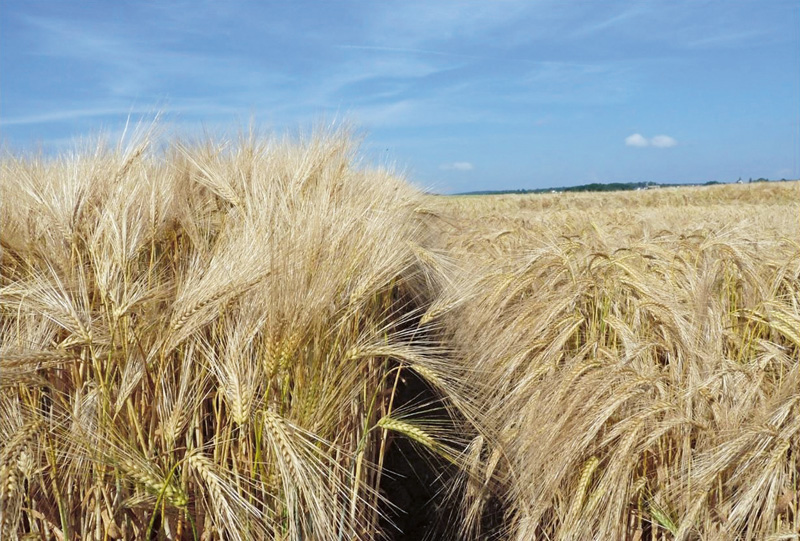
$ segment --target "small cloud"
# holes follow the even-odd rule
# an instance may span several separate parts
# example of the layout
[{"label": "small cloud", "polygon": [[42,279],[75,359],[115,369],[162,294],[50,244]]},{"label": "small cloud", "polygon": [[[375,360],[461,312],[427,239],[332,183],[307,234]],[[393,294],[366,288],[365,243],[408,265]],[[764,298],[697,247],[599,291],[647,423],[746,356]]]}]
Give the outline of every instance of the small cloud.
[{"label": "small cloud", "polygon": [[640,134],[636,133],[629,136],[625,138],[625,144],[628,146],[643,147],[648,146],[649,143],[647,139]]},{"label": "small cloud", "polygon": [[651,146],[659,148],[667,148],[676,146],[679,143],[673,138],[666,135],[659,135],[655,136],[649,140],[639,133],[635,133],[625,138],[625,142],[626,146],[643,147]]},{"label": "small cloud", "polygon": [[440,165],[440,170],[445,170],[468,171],[473,170],[474,168],[473,164],[469,162],[454,162]]},{"label": "small cloud", "polygon": [[673,138],[669,136],[665,135],[657,135],[651,139],[651,145],[660,148],[666,148],[673,147],[677,145],[677,141]]}]

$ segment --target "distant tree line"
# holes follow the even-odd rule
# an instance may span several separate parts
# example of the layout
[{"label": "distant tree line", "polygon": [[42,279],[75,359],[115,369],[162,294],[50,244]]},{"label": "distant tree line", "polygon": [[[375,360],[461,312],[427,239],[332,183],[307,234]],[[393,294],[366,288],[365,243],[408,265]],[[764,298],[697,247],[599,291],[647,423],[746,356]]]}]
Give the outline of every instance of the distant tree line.
[{"label": "distant tree line", "polygon": [[[727,183],[714,180],[703,183],[682,183],[684,184],[673,183],[637,182],[625,183],[592,183],[575,186],[553,188],[531,189],[503,190],[489,190],[465,192],[456,195],[490,195],[513,194],[529,194],[571,192],[600,192],[627,191],[666,187],[707,186],[725,184]],[[748,183],[763,182],[768,182],[771,180],[761,177],[756,179],[749,178]],[[736,183],[743,183],[741,177]],[[779,181],[788,181],[783,178]]]}]

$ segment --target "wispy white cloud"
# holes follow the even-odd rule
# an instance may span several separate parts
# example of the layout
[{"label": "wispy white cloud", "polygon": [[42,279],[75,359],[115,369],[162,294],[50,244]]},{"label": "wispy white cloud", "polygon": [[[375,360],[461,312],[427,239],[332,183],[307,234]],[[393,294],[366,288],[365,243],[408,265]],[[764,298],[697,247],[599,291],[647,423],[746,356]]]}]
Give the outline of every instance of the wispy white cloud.
[{"label": "wispy white cloud", "polygon": [[572,35],[572,37],[585,37],[607,29],[612,28],[627,22],[631,19],[649,13],[649,7],[644,4],[640,4],[626,9],[614,15],[597,21],[593,21],[578,28]]},{"label": "wispy white cloud", "polygon": [[474,169],[473,163],[468,162],[454,162],[450,163],[446,163],[439,166],[440,170],[470,171]]},{"label": "wispy white cloud", "polygon": [[635,133],[625,138],[625,143],[627,146],[642,147],[646,147],[649,143],[647,139],[639,133]]},{"label": "wispy white cloud", "polygon": [[[523,106],[540,103],[618,102],[624,98],[623,69],[584,63],[509,58],[505,36],[511,29],[522,26],[518,20],[540,10],[523,1],[505,1],[479,6],[467,6],[456,1],[443,3],[411,2],[389,8],[379,5],[358,15],[365,18],[350,42],[337,43],[335,34],[324,37],[328,48],[321,52],[322,41],[310,41],[301,60],[302,72],[294,72],[295,67],[276,58],[252,54],[237,54],[234,49],[191,48],[186,45],[199,37],[192,31],[199,23],[194,19],[226,21],[225,14],[211,13],[209,5],[192,14],[190,24],[180,26],[179,8],[165,8],[155,22],[147,22],[140,32],[131,32],[131,26],[114,19],[101,26],[80,19],[28,13],[24,20],[37,37],[33,55],[80,62],[95,90],[91,102],[76,97],[49,101],[45,110],[30,107],[3,121],[4,125],[44,124],[82,118],[125,116],[129,104],[149,110],[155,107],[166,113],[179,112],[197,118],[261,111],[277,124],[334,112],[353,113],[367,126],[428,126],[481,121],[505,122],[519,118],[493,106],[500,101]],[[478,49],[463,47],[466,37],[489,46]],[[274,39],[274,30],[268,30],[264,39]]]},{"label": "wispy white cloud", "polygon": [[16,126],[33,125],[45,123],[68,121],[85,118],[113,116],[129,114],[135,115],[151,113],[153,111],[134,108],[123,108],[104,107],[100,108],[64,109],[49,112],[39,113],[8,118],[8,117],[0,119],[0,126]]},{"label": "wispy white cloud", "polygon": [[658,148],[669,148],[678,145],[677,140],[670,136],[666,135],[658,135],[648,139],[639,133],[635,133],[625,138],[625,143],[627,146],[642,147],[652,146]]},{"label": "wispy white cloud", "polygon": [[739,46],[748,45],[767,36],[767,32],[760,30],[748,30],[739,32],[733,31],[707,36],[689,42],[685,45],[690,48],[732,47]]},{"label": "wispy white cloud", "polygon": [[101,91],[89,108],[113,108],[112,100],[161,101],[165,99],[178,106],[177,100],[190,99],[185,89],[190,88],[217,96],[217,101],[242,97],[247,101],[258,92],[266,88],[280,87],[291,80],[290,76],[272,71],[261,70],[251,58],[236,54],[183,50],[172,38],[155,33],[151,39],[141,39],[121,25],[91,25],[85,22],[37,15],[28,15],[23,18],[38,38],[36,47],[30,54],[55,58],[64,58],[80,62],[85,73],[89,74],[89,79],[97,79]]},{"label": "wispy white cloud", "polygon": [[491,34],[496,40],[504,38],[504,34],[493,34],[496,29],[514,25],[526,11],[532,11],[531,3],[524,0],[509,0],[485,2],[438,1],[416,0],[393,3],[377,3],[378,9],[369,14],[367,37],[379,45],[417,48],[428,43],[445,43],[457,37],[467,35],[477,38]]},{"label": "wispy white cloud", "polygon": [[342,44],[336,47],[343,49],[366,51],[396,53],[420,55],[431,55],[471,59],[482,59],[487,57],[475,55],[468,55],[436,50],[401,47],[361,45]]},{"label": "wispy white cloud", "polygon": [[182,99],[177,105],[166,102],[155,102],[151,105],[125,107],[116,105],[112,100],[107,106],[99,107],[72,108],[66,107],[32,114],[0,118],[0,126],[24,126],[76,121],[78,120],[114,117],[118,118],[131,117],[155,117],[166,112],[171,114],[230,115],[234,115],[242,112],[240,108],[223,106],[203,100]]}]

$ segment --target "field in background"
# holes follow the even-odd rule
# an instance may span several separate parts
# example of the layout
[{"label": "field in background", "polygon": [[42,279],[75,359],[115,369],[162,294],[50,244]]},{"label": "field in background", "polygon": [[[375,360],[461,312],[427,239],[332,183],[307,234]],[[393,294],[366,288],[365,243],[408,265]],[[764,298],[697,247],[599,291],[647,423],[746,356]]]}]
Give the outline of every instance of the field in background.
[{"label": "field in background", "polygon": [[326,133],[301,141],[250,137],[151,151],[146,134],[127,147],[102,147],[48,161],[5,156],[0,224],[0,537],[15,539],[422,539],[787,539],[800,527],[800,183],[771,183],[610,193],[448,197],[423,195],[385,171],[359,169],[346,133]]},{"label": "field in background", "polygon": [[481,487],[469,486],[463,505],[466,528],[480,538],[487,502],[498,500],[506,515],[497,537],[519,539],[744,539],[791,538],[799,532],[800,371],[800,182],[751,185],[735,185],[609,193],[433,197],[427,202],[435,211],[443,275],[451,278],[429,311],[441,321],[471,388],[478,388],[473,405],[479,412],[473,477],[488,480]]}]

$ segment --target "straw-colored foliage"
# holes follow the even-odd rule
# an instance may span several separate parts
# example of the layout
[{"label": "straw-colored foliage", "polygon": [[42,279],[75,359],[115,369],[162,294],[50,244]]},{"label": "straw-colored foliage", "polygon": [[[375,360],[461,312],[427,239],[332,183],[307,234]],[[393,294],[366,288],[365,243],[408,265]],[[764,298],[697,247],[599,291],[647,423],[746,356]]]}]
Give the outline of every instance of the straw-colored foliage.
[{"label": "straw-colored foliage", "polygon": [[[497,537],[515,539],[789,539],[800,531],[800,187],[797,182],[604,194],[560,194],[443,199],[436,203],[445,253],[460,270],[428,312],[441,323],[472,388],[477,384],[475,425],[488,443],[503,453],[498,465],[485,461],[496,474],[486,490],[503,503],[505,512]],[[473,513],[486,494],[477,493],[463,507]],[[475,519],[463,524],[476,532]]]},{"label": "straw-colored foliage", "polygon": [[249,137],[232,144],[177,145],[162,153],[149,151],[147,137],[125,149],[103,148],[50,161],[8,157],[3,161],[2,255],[2,383],[1,408],[3,539],[26,530],[57,538],[144,538],[158,533],[169,538],[278,539],[368,539],[378,532],[380,464],[386,443],[393,388],[408,359],[425,366],[431,348],[410,321],[428,295],[413,246],[426,236],[417,212],[421,194],[388,173],[355,168],[350,139],[342,132],[296,142]]},{"label": "straw-colored foliage", "polygon": [[94,148],[55,158],[5,156],[2,161],[0,321],[0,537],[50,539],[370,539],[400,535],[390,522],[404,512],[389,485],[408,481],[390,469],[400,439],[420,456],[407,458],[415,468],[440,468],[443,476],[430,507],[443,509],[429,532],[474,539],[788,539],[800,529],[800,188],[794,183],[675,189],[632,193],[449,198],[423,195],[391,173],[360,167],[347,132],[328,132],[297,140],[244,136],[239,140],[152,148],[146,132],[125,146]]}]

